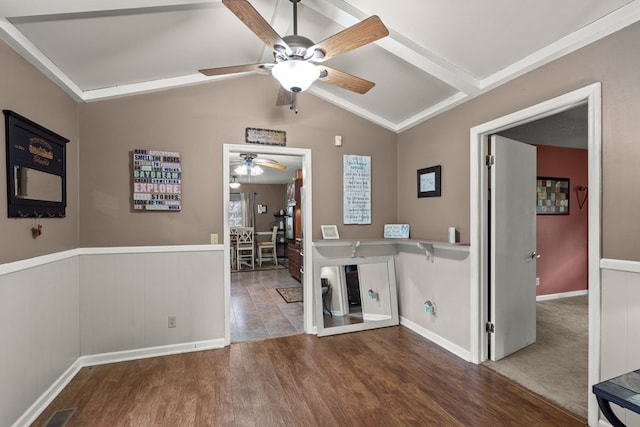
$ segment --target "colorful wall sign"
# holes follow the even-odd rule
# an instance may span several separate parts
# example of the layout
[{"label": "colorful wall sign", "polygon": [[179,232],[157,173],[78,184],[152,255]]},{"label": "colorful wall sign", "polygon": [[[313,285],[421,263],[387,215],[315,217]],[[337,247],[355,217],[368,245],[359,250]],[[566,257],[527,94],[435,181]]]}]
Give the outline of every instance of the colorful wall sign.
[{"label": "colorful wall sign", "polygon": [[155,211],[181,211],[181,167],[180,154],[176,152],[170,152],[139,149],[135,149],[132,154],[133,166],[133,202],[134,210]]}]

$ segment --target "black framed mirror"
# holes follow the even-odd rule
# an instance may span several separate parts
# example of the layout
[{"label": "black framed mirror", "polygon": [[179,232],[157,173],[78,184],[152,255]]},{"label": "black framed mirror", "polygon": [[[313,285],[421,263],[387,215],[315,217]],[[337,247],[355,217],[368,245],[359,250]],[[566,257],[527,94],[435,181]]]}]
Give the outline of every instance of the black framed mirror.
[{"label": "black framed mirror", "polygon": [[3,110],[5,117],[8,217],[13,218],[46,217],[52,218],[65,216],[66,203],[66,144],[69,140],[10,110]]}]

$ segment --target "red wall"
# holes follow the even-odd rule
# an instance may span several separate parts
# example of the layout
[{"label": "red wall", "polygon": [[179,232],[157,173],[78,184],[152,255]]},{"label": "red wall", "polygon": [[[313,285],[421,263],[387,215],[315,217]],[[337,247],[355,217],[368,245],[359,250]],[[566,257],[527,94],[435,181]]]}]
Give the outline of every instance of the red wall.
[{"label": "red wall", "polygon": [[571,191],[570,215],[537,215],[537,252],[542,255],[537,262],[537,275],[540,279],[540,284],[537,288],[537,295],[553,294],[588,289],[588,213],[587,202],[580,210],[575,187],[588,186],[588,150],[546,146],[538,145],[537,150],[537,176],[569,178]]}]

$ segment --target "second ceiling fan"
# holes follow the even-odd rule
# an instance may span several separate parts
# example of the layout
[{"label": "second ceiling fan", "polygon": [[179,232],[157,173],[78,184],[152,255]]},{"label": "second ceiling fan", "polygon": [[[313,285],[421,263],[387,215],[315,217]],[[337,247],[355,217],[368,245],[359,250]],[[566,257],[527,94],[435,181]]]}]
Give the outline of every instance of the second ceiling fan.
[{"label": "second ceiling fan", "polygon": [[318,43],[297,34],[297,3],[301,0],[290,0],[293,5],[293,22],[294,34],[281,37],[247,0],[222,0],[223,4],[232,12],[274,52],[274,63],[262,63],[205,69],[198,70],[201,73],[210,76],[257,71],[269,71],[281,84],[277,105],[293,105],[295,101],[295,94],[304,91],[317,79],[360,94],[368,93],[375,83],[329,67],[323,64],[327,60],[375,41],[388,35],[388,30],[377,15],[372,16]]}]

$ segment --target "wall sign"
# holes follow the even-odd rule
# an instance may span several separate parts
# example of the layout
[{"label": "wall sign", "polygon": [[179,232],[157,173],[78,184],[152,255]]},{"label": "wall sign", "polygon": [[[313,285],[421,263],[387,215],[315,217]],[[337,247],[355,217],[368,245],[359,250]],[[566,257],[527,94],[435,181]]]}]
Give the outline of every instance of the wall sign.
[{"label": "wall sign", "polygon": [[246,143],[271,145],[286,146],[286,132],[284,131],[273,130],[253,128],[246,128],[245,135],[245,139]]},{"label": "wall sign", "polygon": [[133,210],[152,211],[181,211],[181,167],[180,154],[176,152],[170,152],[139,149],[135,149],[132,154],[133,166]]},{"label": "wall sign", "polygon": [[343,218],[344,224],[371,224],[371,156],[343,155]]}]

